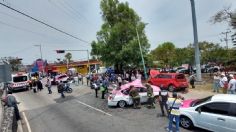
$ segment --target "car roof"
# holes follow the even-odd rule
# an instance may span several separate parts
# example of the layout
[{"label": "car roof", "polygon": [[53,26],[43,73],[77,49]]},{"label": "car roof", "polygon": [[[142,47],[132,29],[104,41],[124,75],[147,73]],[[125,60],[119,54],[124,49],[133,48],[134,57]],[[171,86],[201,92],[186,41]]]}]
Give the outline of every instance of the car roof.
[{"label": "car roof", "polygon": [[173,75],[178,75],[182,74],[185,75],[182,73],[160,73],[160,74]]},{"label": "car roof", "polygon": [[219,94],[212,96],[212,99],[210,100],[215,101],[222,101],[231,102],[235,102],[236,104],[236,95],[230,94]]}]

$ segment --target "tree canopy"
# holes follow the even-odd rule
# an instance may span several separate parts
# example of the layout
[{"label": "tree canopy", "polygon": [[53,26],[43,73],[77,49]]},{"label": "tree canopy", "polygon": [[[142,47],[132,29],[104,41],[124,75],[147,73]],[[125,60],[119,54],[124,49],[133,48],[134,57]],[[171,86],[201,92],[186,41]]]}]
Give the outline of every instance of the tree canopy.
[{"label": "tree canopy", "polygon": [[66,53],[64,57],[65,57],[66,60],[68,60],[68,62],[71,62],[72,56],[73,55],[69,52],[67,53]]},{"label": "tree canopy", "polygon": [[230,26],[232,26],[235,30],[236,28],[236,10],[234,11],[231,10],[231,7],[226,7],[216,13],[214,16],[212,16],[210,21],[213,23],[217,23],[227,21],[225,22],[229,22]]},{"label": "tree canopy", "polygon": [[[189,64],[194,65],[195,61],[194,60],[194,45],[190,44],[187,46],[183,48],[176,48],[174,44],[170,42],[167,42],[160,44],[158,47],[150,52],[150,56],[152,56],[152,60],[161,62],[165,66],[179,66],[183,64]],[[201,42],[199,42],[199,46],[201,55],[201,64],[206,64],[209,62],[224,63],[231,60],[235,60],[235,54],[233,50],[231,49],[227,50],[227,48],[223,47],[218,44],[213,43],[205,41]]]},{"label": "tree canopy", "polygon": [[106,64],[115,66],[116,70],[121,70],[125,67],[130,66],[140,66],[142,61],[141,62],[141,58],[140,51],[137,36],[136,29],[139,35],[141,46],[143,54],[146,58],[150,45],[145,34],[145,23],[141,22],[141,19],[134,10],[129,7],[128,3],[121,3],[117,0],[101,0],[100,6],[101,10],[102,18],[104,23],[102,25],[100,31],[97,32],[97,40],[92,42],[92,50],[91,55],[96,56]]}]

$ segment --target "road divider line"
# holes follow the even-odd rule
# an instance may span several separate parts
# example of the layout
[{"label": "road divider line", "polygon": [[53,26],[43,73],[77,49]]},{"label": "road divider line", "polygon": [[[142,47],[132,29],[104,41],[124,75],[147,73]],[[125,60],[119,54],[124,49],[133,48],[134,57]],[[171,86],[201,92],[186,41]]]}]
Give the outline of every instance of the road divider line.
[{"label": "road divider line", "polygon": [[78,100],[74,100],[77,102],[90,108],[100,112],[106,115],[111,116],[112,116],[112,115],[106,112],[94,107],[82,102]]},{"label": "road divider line", "polygon": [[29,124],[28,120],[24,112],[22,112],[22,114],[26,123],[26,124],[28,131],[28,132],[32,132],[31,129],[30,125]]}]

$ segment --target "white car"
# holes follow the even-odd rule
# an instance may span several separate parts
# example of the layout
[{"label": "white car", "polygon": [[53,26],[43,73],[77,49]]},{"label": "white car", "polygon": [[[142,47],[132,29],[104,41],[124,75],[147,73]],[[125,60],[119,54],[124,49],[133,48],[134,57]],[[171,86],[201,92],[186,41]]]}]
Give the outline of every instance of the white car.
[{"label": "white car", "polygon": [[[111,93],[108,98],[108,106],[118,106],[122,108],[126,106],[127,105],[132,105],[133,103],[132,99],[129,95],[129,88],[132,84],[136,89],[137,87],[140,97],[140,102],[142,103],[147,102],[148,98],[147,95],[147,91],[146,87],[142,85],[141,80],[138,80],[138,79],[130,83],[123,85],[122,85],[120,89],[114,89]],[[153,87],[154,96],[158,96],[159,94],[160,88],[156,86],[151,85],[152,89]]]},{"label": "white car", "polygon": [[180,110],[181,115],[180,116],[180,125],[185,128],[189,129],[195,126],[196,127],[202,128],[208,130],[216,132],[236,132],[236,95],[222,94],[217,94],[219,95],[210,96],[202,99],[192,100],[185,100]]},{"label": "white car", "polygon": [[65,74],[61,74],[56,76],[52,79],[51,80],[52,84],[56,84],[57,85],[61,80],[63,82],[68,81],[69,77]]}]

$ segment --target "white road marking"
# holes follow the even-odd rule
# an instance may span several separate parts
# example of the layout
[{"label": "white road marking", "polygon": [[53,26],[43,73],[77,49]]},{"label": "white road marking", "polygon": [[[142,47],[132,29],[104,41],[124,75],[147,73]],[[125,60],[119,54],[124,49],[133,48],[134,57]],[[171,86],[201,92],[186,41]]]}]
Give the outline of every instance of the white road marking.
[{"label": "white road marking", "polygon": [[22,114],[26,123],[26,127],[27,125],[28,132],[32,132],[31,129],[30,125],[29,124],[28,119],[26,117],[25,113],[23,111]]},{"label": "white road marking", "polygon": [[77,102],[88,107],[100,112],[106,115],[111,116],[112,116],[112,115],[99,109],[84,103],[78,100],[74,100]]}]

